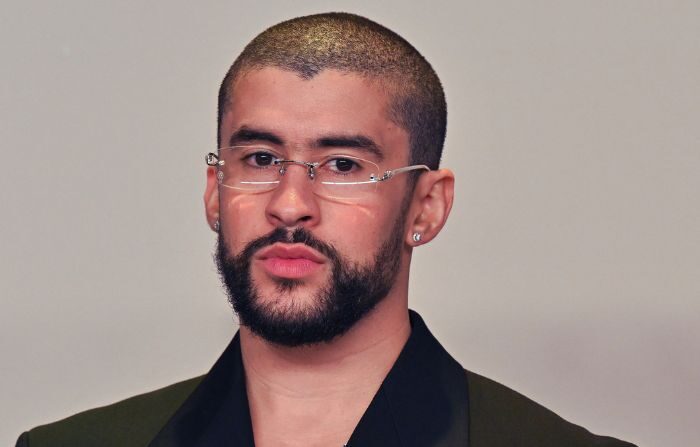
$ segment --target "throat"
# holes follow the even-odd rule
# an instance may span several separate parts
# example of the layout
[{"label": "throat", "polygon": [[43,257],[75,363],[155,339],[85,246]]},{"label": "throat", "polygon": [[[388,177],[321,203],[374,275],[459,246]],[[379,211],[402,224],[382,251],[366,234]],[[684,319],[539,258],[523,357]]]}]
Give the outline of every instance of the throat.
[{"label": "throat", "polygon": [[249,402],[253,432],[256,447],[302,446],[313,447],[343,446],[348,442],[359,421],[375,395],[376,390],[357,390],[353,393],[341,393],[323,398],[297,398],[286,396],[266,401],[252,396]]},{"label": "throat", "polygon": [[[405,324],[397,324],[393,330],[378,337],[369,337],[361,332],[364,321],[346,335],[331,343],[311,347],[307,346],[288,348],[271,345],[241,328],[241,343],[246,380],[246,386],[254,438],[256,447],[281,446],[327,447],[332,446],[340,447],[347,443],[399,355],[410,334],[410,324],[406,318]],[[375,328],[382,326],[370,321],[369,326]]]}]

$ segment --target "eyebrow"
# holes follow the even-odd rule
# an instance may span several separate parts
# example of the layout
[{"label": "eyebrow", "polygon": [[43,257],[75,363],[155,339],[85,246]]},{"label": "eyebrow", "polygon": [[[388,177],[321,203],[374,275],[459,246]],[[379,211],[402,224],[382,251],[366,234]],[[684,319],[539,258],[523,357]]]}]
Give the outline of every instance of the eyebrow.
[{"label": "eyebrow", "polygon": [[[317,149],[330,148],[334,148],[357,149],[373,155],[379,161],[384,161],[384,154],[380,146],[369,137],[359,134],[349,135],[337,134],[335,135],[331,134],[317,139],[312,143],[312,147]],[[283,139],[273,132],[262,129],[255,129],[247,126],[243,126],[232,134],[229,140],[229,146],[235,146],[243,143],[258,142],[265,142],[281,146],[285,144]]]},{"label": "eyebrow", "polygon": [[235,146],[243,143],[263,141],[277,145],[283,145],[284,143],[282,138],[272,132],[264,130],[250,128],[246,126],[243,126],[233,133],[229,140],[229,146]]},{"label": "eyebrow", "polygon": [[363,135],[330,135],[318,139],[313,146],[317,148],[348,148],[357,149],[372,154],[380,161],[384,160],[384,155],[381,147],[370,138]]}]

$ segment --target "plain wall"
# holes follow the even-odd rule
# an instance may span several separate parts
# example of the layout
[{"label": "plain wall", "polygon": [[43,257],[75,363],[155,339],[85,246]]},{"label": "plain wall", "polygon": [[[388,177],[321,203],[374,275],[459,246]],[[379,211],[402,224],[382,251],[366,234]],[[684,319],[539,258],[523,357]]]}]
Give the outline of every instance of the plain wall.
[{"label": "plain wall", "polygon": [[22,430],[208,371],[237,327],[219,283],[211,257],[214,240],[203,215],[204,154],[215,148],[215,101],[219,81],[244,44],[265,27],[294,16],[339,9],[365,15],[401,33],[429,59],[443,80],[450,110],[444,165],[457,173],[457,196],[451,219],[440,238],[414,252],[410,300],[445,346],[464,366],[509,385],[588,429],[650,446],[697,446],[700,393],[700,199],[700,3],[695,1],[538,1],[464,2],[346,1],[268,2],[102,1],[22,2],[4,2],[0,19],[0,141],[3,161],[0,172],[0,445],[11,445]]}]

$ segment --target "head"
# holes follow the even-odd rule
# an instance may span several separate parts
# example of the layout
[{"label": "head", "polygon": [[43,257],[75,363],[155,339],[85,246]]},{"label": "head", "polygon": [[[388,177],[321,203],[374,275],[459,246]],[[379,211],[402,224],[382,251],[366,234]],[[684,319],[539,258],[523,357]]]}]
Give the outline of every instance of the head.
[{"label": "head", "polygon": [[[331,13],[298,18],[273,26],[259,35],[246,47],[225,76],[219,92],[218,146],[264,146],[284,160],[313,161],[338,154],[367,159],[383,171],[423,163],[435,171],[399,175],[354,200],[339,200],[315,193],[307,168],[300,164],[291,164],[275,189],[259,193],[241,192],[218,185],[215,168],[209,168],[205,204],[209,223],[220,222],[217,263],[231,301],[243,325],[272,343],[293,346],[330,341],[344,333],[386,299],[405,300],[412,247],[431,240],[443,226],[452,202],[452,173],[438,169],[445,135],[446,116],[444,95],[438,78],[426,60],[403,38],[370,20],[355,15]],[[413,233],[421,233],[421,241],[414,240]]]},{"label": "head", "polygon": [[296,18],[280,23],[267,29],[251,41],[231,66],[220,87],[218,99],[218,146],[223,147],[221,131],[222,116],[227,110],[236,81],[247,72],[265,67],[275,67],[295,73],[302,79],[311,79],[324,70],[335,70],[345,73],[352,73],[378,82],[389,96],[388,117],[399,126],[407,131],[409,136],[410,164],[424,164],[433,169],[438,169],[445,139],[447,113],[444,93],[440,80],[430,64],[411,44],[394,32],[364,17],[346,13],[327,13]]}]

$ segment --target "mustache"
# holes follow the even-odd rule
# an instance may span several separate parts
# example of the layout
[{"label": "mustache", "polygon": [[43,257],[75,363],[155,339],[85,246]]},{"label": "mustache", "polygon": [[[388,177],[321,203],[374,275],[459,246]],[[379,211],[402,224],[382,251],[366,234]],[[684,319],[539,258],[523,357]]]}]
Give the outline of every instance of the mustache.
[{"label": "mustache", "polygon": [[248,243],[240,256],[245,259],[250,259],[256,252],[265,247],[277,243],[299,243],[304,244],[319,252],[328,258],[334,260],[339,258],[339,253],[333,246],[316,238],[307,230],[303,228],[298,228],[292,231],[284,228],[276,228],[275,230]]}]

